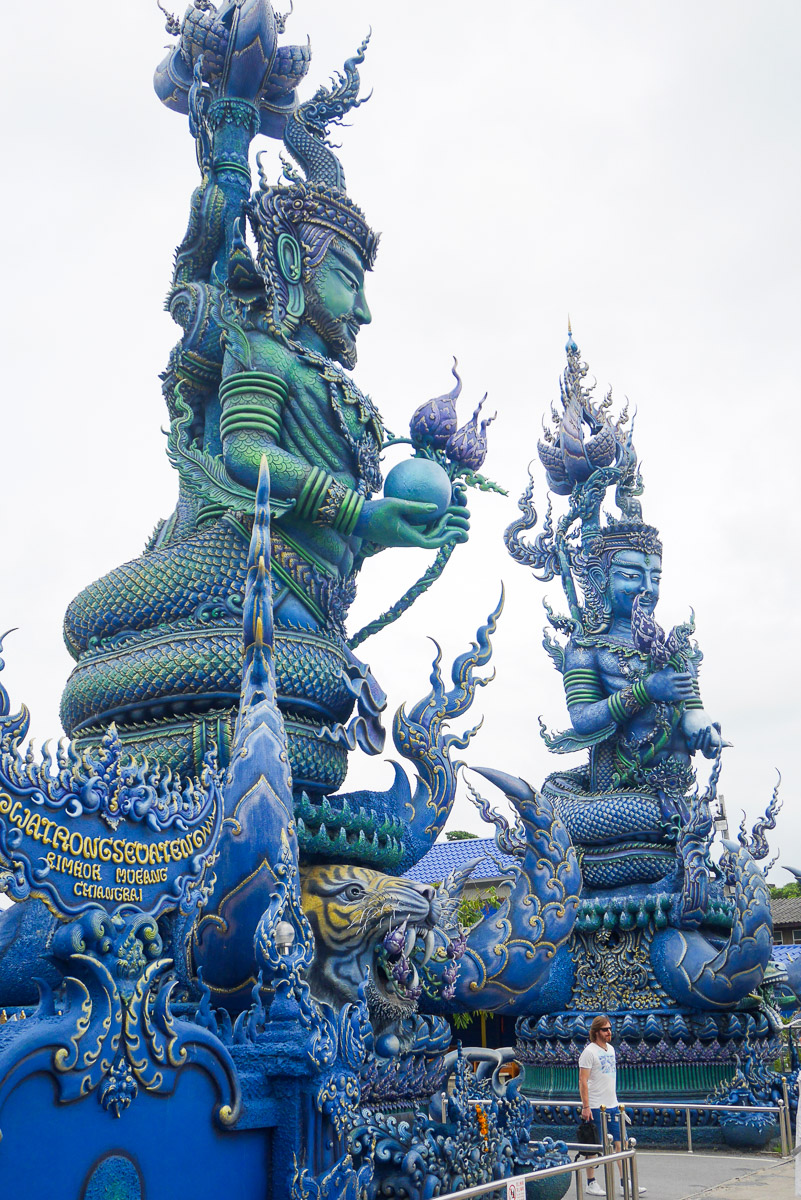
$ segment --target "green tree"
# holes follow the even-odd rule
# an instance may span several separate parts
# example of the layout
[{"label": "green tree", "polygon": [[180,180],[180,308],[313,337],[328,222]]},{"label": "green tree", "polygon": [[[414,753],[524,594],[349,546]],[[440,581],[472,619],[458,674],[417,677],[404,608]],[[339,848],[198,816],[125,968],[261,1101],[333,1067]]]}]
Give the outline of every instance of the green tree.
[{"label": "green tree", "polygon": [[771,899],[796,898],[801,898],[801,885],[796,882],[791,882],[781,886],[769,884],[769,888]]}]

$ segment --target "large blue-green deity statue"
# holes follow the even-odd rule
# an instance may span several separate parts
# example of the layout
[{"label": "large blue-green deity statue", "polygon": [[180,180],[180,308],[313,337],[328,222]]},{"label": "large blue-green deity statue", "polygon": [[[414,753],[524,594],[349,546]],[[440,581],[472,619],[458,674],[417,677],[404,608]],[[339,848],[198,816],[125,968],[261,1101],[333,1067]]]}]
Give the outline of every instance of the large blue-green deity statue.
[{"label": "large blue-green deity statue", "polygon": [[[211,742],[225,763],[239,694],[241,605],[253,498],[262,455],[267,457],[271,478],[273,523],[271,541],[279,694],[288,734],[295,790],[315,798],[335,790],[344,778],[349,744],[377,754],[384,743],[377,717],[385,700],[376,682],[348,647],[344,624],[364,560],[389,546],[450,547],[467,536],[467,510],[452,501],[448,475],[438,471],[439,492],[380,496],[383,425],[378,411],[343,369],[355,366],[358,331],[370,320],[364,278],[374,264],[378,239],[346,192],[342,168],[327,144],[327,126],[357,104],[359,52],[330,91],[322,89],[307,103],[284,112],[279,136],[302,173],[287,164],[282,183],[261,185],[251,197],[248,146],[257,132],[269,61],[268,91],[293,84],[309,58],[296,47],[237,72],[207,55],[209,29],[225,29],[221,16],[193,9],[181,36],[182,61],[195,55],[194,75],[178,95],[188,109],[203,179],[192,199],[189,229],[178,250],[168,308],[184,332],[164,375],[164,391],[171,420],[170,453],[181,483],[177,509],[156,531],[144,555],[91,585],[69,607],[65,621],[66,644],[78,662],[63,694],[63,725],[79,747],[98,743],[111,720],[124,743],[184,772],[196,773]],[[249,225],[258,248],[254,259],[245,240]],[[160,87],[162,98],[174,108],[177,95]],[[274,114],[266,130],[278,135]],[[359,718],[345,729],[355,705]]]}]

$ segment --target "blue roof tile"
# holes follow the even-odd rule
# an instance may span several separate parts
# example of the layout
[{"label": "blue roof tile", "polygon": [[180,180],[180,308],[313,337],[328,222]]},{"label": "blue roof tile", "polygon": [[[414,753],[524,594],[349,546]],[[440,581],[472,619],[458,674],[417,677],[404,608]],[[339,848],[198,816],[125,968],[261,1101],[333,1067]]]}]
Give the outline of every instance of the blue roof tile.
[{"label": "blue roof tile", "polygon": [[519,860],[498,850],[493,838],[473,838],[435,843],[422,859],[405,873],[406,877],[419,882],[438,883],[444,880],[451,871],[463,868],[471,859],[481,858],[470,878],[483,880],[500,877],[499,865],[504,868],[515,865]]},{"label": "blue roof tile", "polygon": [[787,963],[798,959],[801,955],[801,944],[775,944],[772,949],[772,957],[783,965]]}]

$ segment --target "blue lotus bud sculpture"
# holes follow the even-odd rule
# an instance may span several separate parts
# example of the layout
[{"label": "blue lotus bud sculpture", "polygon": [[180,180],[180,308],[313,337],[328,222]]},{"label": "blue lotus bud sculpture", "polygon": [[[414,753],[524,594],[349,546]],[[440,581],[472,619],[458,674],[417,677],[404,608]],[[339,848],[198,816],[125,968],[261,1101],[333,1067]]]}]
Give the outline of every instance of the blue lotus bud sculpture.
[{"label": "blue lotus bud sculpture", "polygon": [[456,401],[461,393],[462,382],[457,371],[457,360],[454,356],[452,371],[457,383],[451,392],[426,401],[415,410],[410,422],[410,433],[412,444],[418,449],[444,450],[451,436],[457,431]]}]

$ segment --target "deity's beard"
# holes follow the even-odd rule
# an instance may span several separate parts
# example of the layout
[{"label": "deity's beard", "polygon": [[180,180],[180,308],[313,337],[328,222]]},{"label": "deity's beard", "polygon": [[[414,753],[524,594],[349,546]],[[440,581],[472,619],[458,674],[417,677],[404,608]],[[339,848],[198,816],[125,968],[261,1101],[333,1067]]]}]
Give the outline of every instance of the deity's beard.
[{"label": "deity's beard", "polygon": [[350,371],[355,367],[357,360],[356,336],[348,320],[344,318],[334,318],[330,313],[314,289],[310,287],[305,291],[305,305],[304,320],[319,336],[324,342],[328,355]]}]

